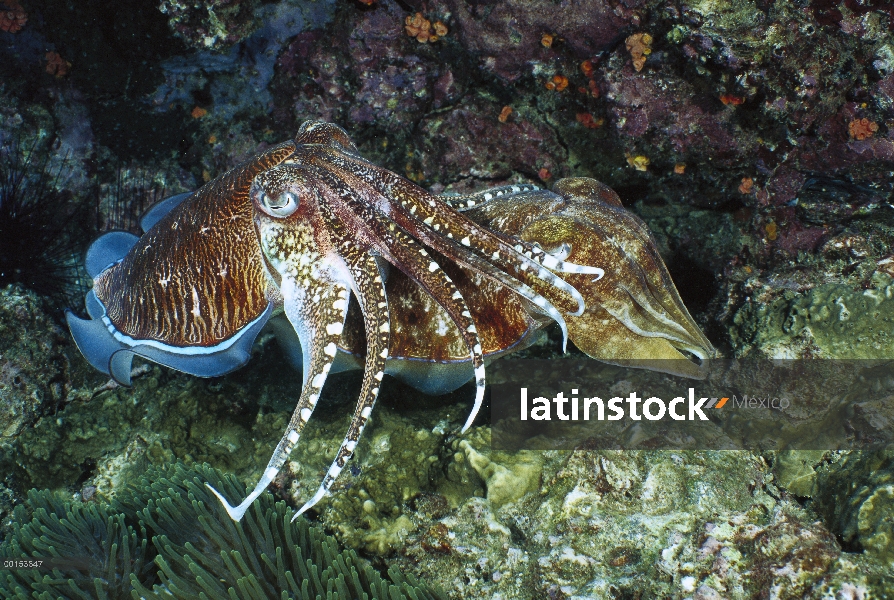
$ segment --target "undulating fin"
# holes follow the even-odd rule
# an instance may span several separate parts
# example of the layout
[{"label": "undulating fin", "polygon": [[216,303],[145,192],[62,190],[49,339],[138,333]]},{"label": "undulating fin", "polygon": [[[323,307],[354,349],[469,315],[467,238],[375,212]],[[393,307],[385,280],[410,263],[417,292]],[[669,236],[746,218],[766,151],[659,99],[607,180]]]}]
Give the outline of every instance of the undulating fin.
[{"label": "undulating fin", "polygon": [[85,266],[90,277],[94,278],[110,267],[119,262],[139,240],[138,236],[125,231],[113,231],[104,234],[93,242],[88,249],[85,261]]},{"label": "undulating fin", "polygon": [[87,295],[86,303],[92,319],[81,319],[70,312],[65,316],[77,346],[90,364],[100,371],[109,375],[119,384],[127,386],[131,384],[131,360],[135,355],[188,374],[205,377],[219,376],[231,372],[248,362],[254,341],[272,313],[272,304],[254,321],[231,338],[215,346],[194,348],[175,347],[148,340],[134,340],[118,332],[105,315],[104,309],[92,290]]},{"label": "undulating fin", "polygon": [[159,202],[152,206],[143,216],[140,222],[140,226],[143,232],[147,232],[162,218],[172,210],[196,192],[192,191],[174,195]]}]

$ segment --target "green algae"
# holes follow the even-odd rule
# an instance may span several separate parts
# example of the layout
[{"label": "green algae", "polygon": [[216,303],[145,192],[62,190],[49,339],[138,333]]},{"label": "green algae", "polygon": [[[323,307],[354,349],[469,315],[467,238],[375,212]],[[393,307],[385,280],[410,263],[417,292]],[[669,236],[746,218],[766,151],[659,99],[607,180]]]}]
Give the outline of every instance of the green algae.
[{"label": "green algae", "polygon": [[812,506],[821,514],[834,532],[840,535],[845,542],[863,549],[867,559],[888,565],[894,564],[894,451],[887,449],[873,451],[835,453],[830,461],[818,468],[814,490]]},{"label": "green algae", "polygon": [[890,277],[878,271],[871,276],[869,289],[856,289],[851,285],[836,283],[821,284],[801,292],[787,291],[768,303],[749,302],[736,313],[730,335],[742,354],[755,350],[770,358],[796,358],[808,355],[818,358],[847,358],[880,359],[894,356],[894,336],[890,333],[894,328],[894,286]]}]

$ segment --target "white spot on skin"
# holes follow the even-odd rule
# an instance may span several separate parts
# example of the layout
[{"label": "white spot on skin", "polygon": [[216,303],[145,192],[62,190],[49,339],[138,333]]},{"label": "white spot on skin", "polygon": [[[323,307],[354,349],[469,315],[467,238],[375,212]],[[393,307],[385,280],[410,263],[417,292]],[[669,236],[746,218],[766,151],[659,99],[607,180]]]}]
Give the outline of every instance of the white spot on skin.
[{"label": "white spot on skin", "polygon": [[345,300],[346,299],[340,298],[333,303],[333,308],[336,310],[342,311],[346,309],[347,304]]},{"label": "white spot on skin", "polygon": [[491,200],[493,197],[493,195],[489,193],[485,193],[484,195],[484,199],[487,201]]},{"label": "white spot on skin", "polygon": [[338,322],[334,323],[331,323],[326,326],[326,331],[328,335],[340,335],[343,330],[343,324]]},{"label": "white spot on skin", "polygon": [[313,377],[311,384],[313,387],[318,389],[322,387],[324,383],[326,378],[326,374],[320,373]]},{"label": "white spot on skin", "polygon": [[356,447],[356,441],[350,440],[352,441],[348,441],[345,445],[345,449],[349,452],[353,453]]},{"label": "white spot on skin", "polygon": [[305,422],[309,421],[311,414],[311,410],[307,408],[303,408],[300,412],[300,416],[303,421]]},{"label": "white spot on skin", "polygon": [[379,331],[382,333],[386,333],[390,332],[390,328],[389,323],[384,323],[380,326]]},{"label": "white spot on skin", "polygon": [[336,354],[337,350],[336,344],[332,342],[330,342],[324,349],[324,353],[329,356],[333,358]]},{"label": "white spot on skin", "polygon": [[192,289],[192,297],[193,307],[191,313],[196,317],[200,317],[199,303],[199,299],[197,291],[194,286]]},{"label": "white spot on skin", "polygon": [[297,443],[297,442],[299,438],[299,434],[295,430],[291,430],[288,434],[288,440],[293,444]]},{"label": "white spot on skin", "polygon": [[365,419],[368,419],[371,413],[372,408],[367,406],[363,408],[361,412],[361,416]]},{"label": "white spot on skin", "polygon": [[434,272],[438,270],[439,266],[436,262],[432,261],[429,266],[428,268],[430,272]]},{"label": "white spot on skin", "polygon": [[381,381],[383,377],[384,373],[381,371],[379,371],[374,377],[377,381]]},{"label": "white spot on skin", "polygon": [[389,353],[388,349],[384,349],[380,354],[380,358],[387,359]]},{"label": "white spot on skin", "polygon": [[466,246],[470,246],[470,238],[467,236],[461,240],[461,244],[465,245]]}]

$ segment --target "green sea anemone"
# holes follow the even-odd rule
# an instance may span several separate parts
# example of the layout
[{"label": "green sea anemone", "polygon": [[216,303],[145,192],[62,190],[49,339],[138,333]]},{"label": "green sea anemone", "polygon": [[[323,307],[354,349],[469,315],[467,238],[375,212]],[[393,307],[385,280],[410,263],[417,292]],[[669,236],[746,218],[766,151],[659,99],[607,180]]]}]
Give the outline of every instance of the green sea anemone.
[{"label": "green sea anemone", "polygon": [[149,472],[110,504],[72,502],[58,493],[31,490],[26,503],[16,508],[12,521],[12,533],[0,546],[0,559],[44,559],[52,569],[15,568],[4,570],[0,576],[0,598],[115,598],[252,599],[379,598],[442,599],[445,594],[391,568],[388,572],[389,582],[350,550],[339,550],[336,540],[302,518],[291,523],[292,512],[283,501],[274,503],[271,494],[262,495],[238,524],[227,517],[203,483],[207,482],[230,497],[246,493],[246,488],[230,475],[223,475],[206,465],[187,468],[181,464]]}]

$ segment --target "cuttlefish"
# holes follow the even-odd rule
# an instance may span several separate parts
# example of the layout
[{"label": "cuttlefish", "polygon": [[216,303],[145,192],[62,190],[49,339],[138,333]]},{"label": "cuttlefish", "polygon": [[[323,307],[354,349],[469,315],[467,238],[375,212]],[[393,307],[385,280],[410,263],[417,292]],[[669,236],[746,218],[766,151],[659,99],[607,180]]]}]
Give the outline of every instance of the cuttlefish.
[{"label": "cuttlefish", "polygon": [[470,427],[484,399],[485,362],[531,345],[538,331],[554,321],[568,339],[593,358],[622,364],[635,359],[683,359],[655,362],[656,367],[698,378],[699,360],[711,357],[714,349],[687,313],[644,222],[626,210],[612,190],[590,178],[564,179],[551,192],[528,185],[504,186],[469,195],[439,196],[363,159],[345,131],[332,123],[306,122],[293,140],[271,147],[191,193],[177,195],[155,206],[142,220],[143,237],[123,232],[108,233],[93,243],[87,255],[87,268],[95,282],[86,299],[88,321],[68,313],[68,323],[79,349],[93,366],[128,386],[133,355],[197,376],[220,376],[247,363],[255,337],[268,323],[285,344],[287,357],[303,372],[303,387],[287,429],[254,490],[235,507],[214,489],[232,519],[238,520],[278,474],[310,418],[330,371],[363,368],[359,397],[349,429],[319,489],[295,515],[303,513],[324,497],[354,452],[387,373],[427,393],[447,393],[473,378],[476,386],[473,408],[461,431]]}]

